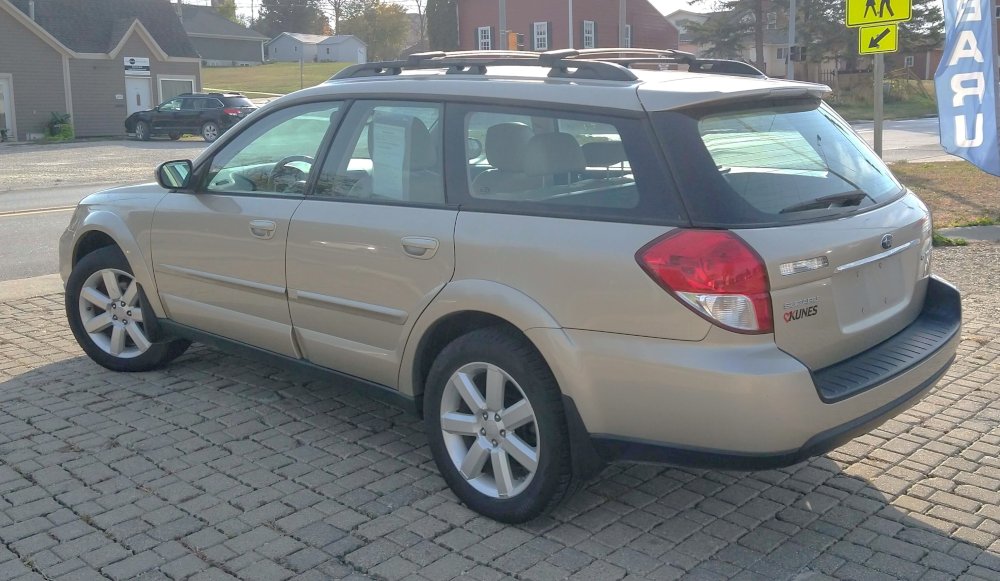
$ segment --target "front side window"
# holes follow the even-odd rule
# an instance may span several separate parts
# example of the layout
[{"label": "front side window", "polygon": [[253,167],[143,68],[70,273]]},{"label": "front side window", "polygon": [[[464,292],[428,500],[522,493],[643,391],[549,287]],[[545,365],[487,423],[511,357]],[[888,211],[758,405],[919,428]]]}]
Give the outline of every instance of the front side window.
[{"label": "front side window", "polygon": [[445,203],[442,152],[442,105],[435,103],[373,101],[355,103],[346,117],[320,173],[313,195],[373,202],[440,204]]},{"label": "front side window", "polygon": [[733,226],[757,226],[837,218],[893,200],[903,193],[903,188],[879,158],[832,109],[816,100],[804,100],[740,109],[734,105],[731,110],[711,112],[695,119],[697,137],[708,158],[700,157],[695,145],[676,133],[683,122],[666,114],[656,114],[663,144],[682,164],[678,166],[689,182],[681,188],[696,221]]},{"label": "front side window", "polygon": [[563,113],[519,107],[490,108],[468,105],[459,110],[466,148],[468,196],[471,208],[530,214],[559,215],[596,219],[634,217],[668,219],[677,215],[665,212],[671,195],[659,158],[638,121],[611,117]]},{"label": "front side window", "polygon": [[479,50],[491,50],[492,46],[491,27],[487,26],[477,28],[478,44]]},{"label": "front side window", "polygon": [[548,28],[548,22],[534,22],[534,46],[536,51],[544,51],[549,49]]},{"label": "front side window", "polygon": [[339,113],[340,103],[323,102],[294,106],[273,113],[251,125],[217,152],[210,165],[205,188],[208,192],[232,192],[286,194],[302,194],[322,140]]},{"label": "front side window", "polygon": [[593,21],[585,20],[583,23],[583,48],[596,48],[596,23]]},{"label": "front side window", "polygon": [[161,112],[178,111],[181,109],[182,99],[172,99],[164,103],[159,106],[159,109]]}]

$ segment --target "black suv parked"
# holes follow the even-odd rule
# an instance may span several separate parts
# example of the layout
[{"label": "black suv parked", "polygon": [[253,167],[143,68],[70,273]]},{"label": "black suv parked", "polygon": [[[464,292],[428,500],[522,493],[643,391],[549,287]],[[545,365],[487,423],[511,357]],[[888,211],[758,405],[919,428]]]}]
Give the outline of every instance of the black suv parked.
[{"label": "black suv parked", "polygon": [[153,109],[134,113],[125,120],[126,133],[135,135],[135,139],[146,140],[155,135],[167,135],[175,141],[183,134],[197,134],[202,136],[206,142],[213,142],[223,132],[257,108],[244,95],[236,93],[184,93],[162,103]]}]

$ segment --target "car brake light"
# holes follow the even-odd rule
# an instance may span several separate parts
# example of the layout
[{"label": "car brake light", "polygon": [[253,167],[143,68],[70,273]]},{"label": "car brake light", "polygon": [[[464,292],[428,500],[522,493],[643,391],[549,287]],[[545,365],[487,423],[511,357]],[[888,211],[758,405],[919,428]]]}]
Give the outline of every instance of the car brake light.
[{"label": "car brake light", "polygon": [[224,108],[222,112],[228,115],[237,116],[241,114],[241,110],[237,108]]},{"label": "car brake light", "polygon": [[760,256],[739,237],[729,231],[677,229],[651,242],[637,252],[636,260],[652,279],[692,310],[716,325],[741,333],[769,333],[773,331],[773,324],[767,270]]}]

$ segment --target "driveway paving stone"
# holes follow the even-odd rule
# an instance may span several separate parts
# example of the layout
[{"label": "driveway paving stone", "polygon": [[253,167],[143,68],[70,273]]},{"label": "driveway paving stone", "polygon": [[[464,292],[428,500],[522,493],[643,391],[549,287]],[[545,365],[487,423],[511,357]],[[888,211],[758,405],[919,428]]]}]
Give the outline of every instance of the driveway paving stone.
[{"label": "driveway paving stone", "polygon": [[521,526],[506,526],[481,517],[459,504],[435,470],[419,421],[392,407],[317,381],[199,346],[162,371],[128,375],[108,372],[84,358],[66,327],[59,293],[0,301],[0,579],[454,579],[797,579],[1000,579],[1000,246],[984,244],[935,252],[935,269],[961,286],[965,299],[965,324],[958,360],[930,397],[907,412],[825,456],[784,469],[743,474],[639,465],[612,466],[550,515]]}]

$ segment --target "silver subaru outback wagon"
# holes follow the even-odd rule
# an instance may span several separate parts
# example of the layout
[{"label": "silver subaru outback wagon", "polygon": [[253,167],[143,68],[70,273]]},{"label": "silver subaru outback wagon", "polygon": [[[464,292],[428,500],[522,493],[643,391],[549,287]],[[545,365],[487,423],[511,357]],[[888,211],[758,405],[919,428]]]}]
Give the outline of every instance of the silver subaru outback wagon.
[{"label": "silver subaru outback wagon", "polygon": [[84,351],[99,364],[117,371],[144,371],[166,365],[195,341],[248,352],[274,363],[323,373],[333,388],[353,387],[403,404],[424,417],[431,451],[447,483],[466,505],[499,521],[520,522],[543,513],[610,461],[647,461],[725,469],[751,469],[788,465],[828,451],[906,409],[930,390],[955,357],[961,317],[958,291],[931,274],[931,222],[928,210],[827,104],[823,85],[769,79],[745,64],[699,59],[677,51],[602,50],[541,53],[424,53],[403,61],[352,66],[326,83],[277,99],[249,116],[192,161],[167,162],[157,170],[158,183],[111,189],[83,199],[60,243],[68,322]]}]

